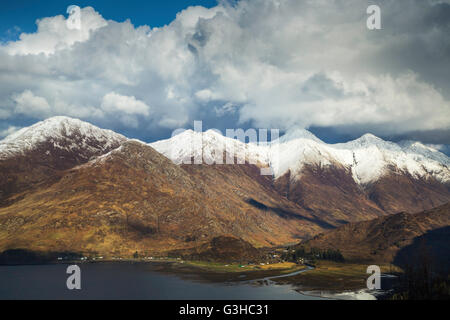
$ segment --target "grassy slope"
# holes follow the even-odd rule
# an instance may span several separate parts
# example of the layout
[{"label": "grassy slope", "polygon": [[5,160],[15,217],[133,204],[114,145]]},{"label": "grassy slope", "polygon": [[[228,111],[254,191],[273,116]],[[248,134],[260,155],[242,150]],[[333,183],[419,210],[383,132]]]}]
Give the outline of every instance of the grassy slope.
[{"label": "grassy slope", "polygon": [[[347,291],[354,291],[366,288],[366,283],[367,279],[370,275],[366,273],[368,265],[366,264],[339,263],[327,261],[319,261],[316,265],[316,269],[291,277],[276,279],[277,283],[288,283],[297,286],[300,290],[309,291],[309,290],[320,291],[340,292]],[[381,271],[383,273],[401,272],[400,269],[390,265],[380,265]]]}]

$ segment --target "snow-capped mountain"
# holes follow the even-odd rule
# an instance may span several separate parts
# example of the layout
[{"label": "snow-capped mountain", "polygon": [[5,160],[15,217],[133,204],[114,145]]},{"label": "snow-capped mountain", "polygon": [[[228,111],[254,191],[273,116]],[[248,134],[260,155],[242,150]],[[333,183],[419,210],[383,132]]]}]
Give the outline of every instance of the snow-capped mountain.
[{"label": "snow-capped mountain", "polygon": [[[166,250],[191,246],[192,241],[201,243],[222,235],[232,235],[260,246],[279,245],[310,237],[343,224],[371,219],[403,211],[412,213],[433,208],[450,201],[449,158],[436,150],[416,142],[391,143],[369,134],[344,144],[327,144],[306,130],[295,130],[268,144],[246,143],[226,137],[212,130],[202,133],[186,131],[169,139],[147,145],[81,121],[64,117],[55,117],[19,131],[0,142],[0,238],[11,239],[12,243],[26,243],[32,247],[34,239],[45,239],[45,246],[55,249],[54,232],[65,235],[66,242],[58,241],[58,250],[74,249],[76,253],[87,246],[109,243],[108,253],[120,248],[124,253],[131,254],[126,250]],[[179,166],[191,163],[241,163],[245,165],[192,166]],[[262,176],[259,169],[271,167],[275,176]],[[85,242],[71,241],[81,233]]]},{"label": "snow-capped mountain", "polygon": [[168,140],[159,141],[149,145],[154,148],[177,164],[186,163],[191,163],[191,159],[196,159],[196,163],[200,163],[203,155],[203,163],[212,164],[214,160],[223,158],[224,152],[229,153],[233,150],[236,156],[253,164],[271,165],[275,178],[279,178],[289,172],[294,179],[300,178],[304,165],[335,166],[350,170],[356,183],[366,185],[393,171],[397,172],[406,173],[416,178],[434,178],[441,182],[446,183],[450,181],[450,158],[434,149],[417,142],[404,142],[400,144],[385,141],[371,134],[367,134],[356,140],[339,144],[327,144],[319,139],[307,130],[298,130],[289,133],[267,145],[260,145],[252,143],[244,143],[235,139],[227,138],[213,131],[199,133],[188,130]]},{"label": "snow-capped mountain", "polygon": [[[13,156],[21,155],[39,148],[44,144],[51,146],[53,150],[59,150],[67,152],[79,152],[82,154],[101,154],[117,147],[123,142],[127,140],[125,137],[110,130],[101,129],[86,122],[76,119],[61,116],[51,118],[37,123],[29,127],[24,128],[12,134],[0,141],[0,159],[9,158]],[[44,152],[53,152],[50,149]]]},{"label": "snow-capped mountain", "polygon": [[11,196],[42,184],[53,182],[59,178],[64,171],[73,167],[87,162],[93,158],[100,156],[117,148],[128,139],[110,130],[104,130],[85,122],[75,119],[64,117],[55,117],[37,123],[32,126],[24,128],[0,141],[0,203]]},{"label": "snow-capped mountain", "polygon": [[310,131],[297,129],[268,144],[246,143],[223,136],[213,131],[201,133],[186,131],[170,139],[149,144],[155,149],[170,159],[176,164],[199,163],[212,164],[214,159],[234,158],[229,155],[231,150],[236,158],[261,167],[270,167],[273,174],[273,187],[283,196],[293,202],[317,213],[322,221],[334,226],[347,222],[374,218],[384,214],[404,211],[415,212],[432,208],[450,200],[450,181],[449,158],[443,154],[418,142],[397,144],[383,140],[371,134],[367,134],[356,140],[339,144],[328,144],[315,137]]},{"label": "snow-capped mountain", "polygon": [[[276,159],[279,152],[279,166],[273,166],[277,177],[281,176],[289,170],[295,177],[300,174],[304,164],[317,164],[322,166],[337,165],[350,169],[355,182],[363,185],[368,184],[393,171],[407,173],[416,178],[434,178],[445,183],[450,181],[450,161],[448,157],[438,151],[425,146],[418,142],[400,145],[392,142],[385,141],[371,134],[366,134],[359,139],[341,144],[327,144],[323,142],[307,138],[293,139],[286,142],[272,144],[271,159]],[[278,146],[279,151],[275,151]]]},{"label": "snow-capped mountain", "polygon": [[[215,131],[211,130],[204,132],[195,132],[191,130],[187,130],[169,139],[149,144],[153,148],[170,159],[176,164],[198,164],[202,163],[209,164],[236,163],[242,163],[246,161],[252,164],[268,164],[270,161],[268,149],[251,143],[244,143],[236,139],[227,138]],[[226,155],[229,157],[228,161],[223,157]]]},{"label": "snow-capped mountain", "polygon": [[[329,197],[334,200],[333,211],[339,213],[330,224],[338,220],[347,221],[358,211],[366,215],[376,215],[380,212],[395,212],[403,210],[416,210],[415,203],[419,201],[418,209],[426,209],[444,203],[450,198],[450,161],[447,156],[432,148],[417,142],[403,142],[398,144],[386,141],[369,134],[350,142],[338,144],[326,144],[307,130],[297,129],[270,143],[247,143],[224,136],[213,130],[201,133],[188,130],[169,139],[148,144],[154,149],[177,165],[189,163],[196,164],[248,164],[271,169],[266,171],[274,173],[272,183],[279,193],[295,203],[324,212],[329,212],[322,199]],[[65,117],[54,117],[18,131],[0,142],[0,160],[2,167],[0,187],[0,200],[50,178],[54,179],[65,170],[94,161],[99,166],[110,152],[131,140],[110,130],[104,130],[82,121]],[[396,194],[399,189],[404,192]]]},{"label": "snow-capped mountain", "polygon": [[[294,179],[300,178],[304,165],[336,166],[348,169],[352,172],[353,179],[359,184],[368,184],[393,171],[406,173],[416,178],[434,178],[441,182],[446,183],[450,181],[450,158],[437,150],[418,142],[408,141],[397,143],[385,141],[371,134],[367,134],[356,140],[339,144],[326,144],[307,130],[299,129],[287,133],[277,140],[265,145],[244,142],[226,137],[212,130],[201,133],[188,130],[169,139],[153,143],[149,145],[177,164],[188,163],[240,163],[244,161],[261,166],[270,166],[276,179],[289,172]],[[22,129],[0,141],[0,160],[23,154],[45,145],[50,150],[44,150],[47,155],[55,150],[78,153],[81,158],[102,155],[116,148],[129,139],[110,130],[101,129],[83,121],[66,117],[54,117]]]}]

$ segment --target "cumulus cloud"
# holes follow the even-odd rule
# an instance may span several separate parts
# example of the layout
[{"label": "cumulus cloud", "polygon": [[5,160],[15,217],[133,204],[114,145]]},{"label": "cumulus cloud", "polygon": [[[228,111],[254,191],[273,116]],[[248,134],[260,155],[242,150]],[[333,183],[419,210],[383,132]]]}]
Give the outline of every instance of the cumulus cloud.
[{"label": "cumulus cloud", "polygon": [[139,124],[137,116],[139,115],[147,117],[150,115],[150,107],[143,102],[138,100],[133,96],[132,97],[120,95],[114,92],[110,92],[104,96],[101,105],[101,109],[107,114],[111,114],[120,115],[121,122],[126,126],[137,128]]},{"label": "cumulus cloud", "polygon": [[36,21],[37,27],[37,32],[31,34],[21,33],[19,41],[11,42],[6,46],[6,51],[10,54],[14,55],[43,54],[47,55],[55,53],[58,50],[62,50],[70,47],[77,42],[82,42],[88,40],[91,32],[108,24],[93,8],[87,7],[80,16],[80,28],[69,28],[65,17],[61,15],[47,18],[39,19]]},{"label": "cumulus cloud", "polygon": [[2,139],[14,133],[20,129],[19,127],[14,126],[10,126],[5,129],[1,130],[0,131],[0,139]]},{"label": "cumulus cloud", "polygon": [[129,97],[127,96],[120,95],[114,92],[111,92],[104,96],[101,106],[102,109],[107,112],[122,112],[128,114],[135,114],[139,115],[148,116],[150,112],[150,107],[143,102],[138,100],[133,96]]},{"label": "cumulus cloud", "polygon": [[315,126],[368,127],[374,133],[382,135],[424,130],[445,130],[450,128],[450,83],[447,78],[450,65],[450,6],[448,1],[410,1],[380,0],[384,29],[370,32],[366,27],[368,1],[266,0],[243,0],[236,2],[221,1],[215,8],[191,7],[179,13],[173,22],[163,28],[134,27],[130,21],[121,22],[107,21],[91,7],[83,8],[81,12],[81,30],[68,30],[64,15],[39,19],[37,33],[21,35],[19,40],[0,46],[0,118],[15,118],[19,113],[41,119],[54,114],[75,116],[96,122],[106,122],[112,126],[175,128],[188,125],[208,112],[222,119],[238,115],[241,123],[284,129]]},{"label": "cumulus cloud", "polygon": [[22,116],[26,116],[36,118],[38,119],[45,118],[57,115],[64,115],[83,118],[91,117],[94,119],[105,116],[101,109],[86,105],[80,105],[72,104],[66,101],[65,97],[62,97],[58,94],[51,96],[51,103],[44,97],[36,94],[30,90],[26,90],[21,93],[12,95],[13,107],[10,114],[9,112],[7,117]]},{"label": "cumulus cloud", "polygon": [[16,104],[15,110],[17,113],[33,115],[38,116],[40,115],[44,116],[48,116],[50,114],[51,108],[49,104],[45,98],[38,96],[34,95],[30,90],[25,90],[25,91],[13,98]]}]

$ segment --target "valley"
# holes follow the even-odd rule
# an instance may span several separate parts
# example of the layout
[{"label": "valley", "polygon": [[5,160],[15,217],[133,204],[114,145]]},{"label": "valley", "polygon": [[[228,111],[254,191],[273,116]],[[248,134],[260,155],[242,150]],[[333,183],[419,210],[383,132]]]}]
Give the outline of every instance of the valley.
[{"label": "valley", "polygon": [[[187,131],[170,139],[148,144],[67,117],[55,117],[21,130],[0,142],[0,253],[0,263],[5,264],[62,261],[84,257],[90,262],[113,261],[145,261],[170,257],[183,271],[192,268],[211,275],[253,273],[255,277],[263,273],[283,273],[304,268],[303,262],[289,260],[285,254],[303,248],[340,251],[346,263],[329,269],[324,261],[315,261],[317,269],[286,281],[323,284],[330,278],[348,279],[356,288],[362,275],[355,267],[371,263],[405,265],[402,261],[421,238],[436,239],[435,233],[450,226],[450,180],[449,158],[438,151],[417,143],[396,144],[368,135],[346,144],[328,145],[303,129],[264,146],[247,144],[221,136],[213,132],[198,133]],[[201,157],[236,156],[236,165],[205,164],[193,165],[183,164],[185,159],[200,156],[189,142],[193,138],[202,140]],[[444,236],[440,236],[432,245],[442,257],[449,248]],[[261,168],[271,167],[274,176],[261,175]],[[442,261],[438,264],[448,273],[447,262]]]}]

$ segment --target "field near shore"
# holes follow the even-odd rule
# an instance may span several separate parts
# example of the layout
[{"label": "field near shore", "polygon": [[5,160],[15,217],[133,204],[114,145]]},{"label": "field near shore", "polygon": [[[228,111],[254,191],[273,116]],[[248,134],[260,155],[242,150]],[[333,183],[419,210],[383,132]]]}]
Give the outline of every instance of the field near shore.
[{"label": "field near shore", "polygon": [[[328,261],[320,261],[315,264],[315,269],[308,272],[303,273],[290,277],[276,279],[276,282],[282,284],[290,284],[296,286],[299,290],[306,291],[312,290],[317,291],[339,292],[348,291],[353,291],[367,288],[366,281],[370,275],[366,273],[368,265],[366,264],[362,264],[340,263]],[[398,273],[402,271],[397,267],[389,265],[380,265],[381,271],[383,273]]]}]

